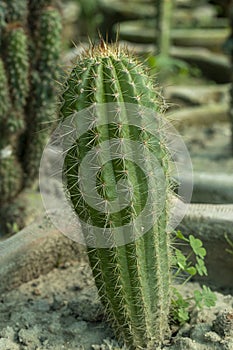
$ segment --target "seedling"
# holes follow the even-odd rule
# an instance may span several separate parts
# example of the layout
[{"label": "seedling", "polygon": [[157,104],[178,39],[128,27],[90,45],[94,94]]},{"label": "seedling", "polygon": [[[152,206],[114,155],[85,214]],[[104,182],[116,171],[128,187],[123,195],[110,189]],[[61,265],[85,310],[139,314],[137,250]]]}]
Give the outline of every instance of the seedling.
[{"label": "seedling", "polygon": [[231,254],[233,255],[233,243],[230,239],[226,233],[225,235],[224,235],[227,242],[231,248],[227,248],[226,251]]},{"label": "seedling", "polygon": [[[175,243],[180,240],[187,243],[190,247],[190,252],[186,257],[180,249],[175,248],[174,263],[177,268],[176,272],[174,274],[175,278],[182,275],[182,278],[184,278],[183,284],[185,284],[194,276],[198,274],[201,276],[207,276],[207,270],[204,259],[206,255],[206,251],[201,240],[190,235],[186,238],[180,231],[176,231],[176,239]],[[211,291],[209,287],[203,285],[202,290],[194,290],[192,297],[184,298],[178,290],[177,288],[173,287],[172,304],[172,320],[176,321],[181,325],[188,321],[190,316],[190,309],[196,308],[210,307],[214,306],[216,301],[216,295]]]}]

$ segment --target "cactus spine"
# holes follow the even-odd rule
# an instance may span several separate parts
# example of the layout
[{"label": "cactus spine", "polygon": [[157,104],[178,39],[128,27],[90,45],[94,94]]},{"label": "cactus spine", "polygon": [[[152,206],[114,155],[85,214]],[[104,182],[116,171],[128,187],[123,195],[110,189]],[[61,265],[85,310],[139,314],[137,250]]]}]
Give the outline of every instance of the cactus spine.
[{"label": "cactus spine", "polygon": [[[2,0],[0,4],[0,101],[0,174],[1,178],[0,191],[0,201],[1,205],[0,218],[4,222],[12,220],[4,216],[10,212],[6,207],[12,206],[12,201],[17,201],[17,197],[25,187],[31,185],[37,176],[41,154],[49,133],[49,123],[45,127],[44,122],[50,123],[54,116],[55,94],[54,88],[60,50],[61,20],[59,12],[52,6],[53,0],[42,1],[26,0]],[[0,222],[0,233],[4,232],[4,225]]]},{"label": "cactus spine", "polygon": [[[117,336],[122,339],[132,349],[153,349],[156,344],[162,343],[168,331],[168,319],[170,303],[170,245],[169,236],[166,230],[170,187],[167,150],[163,143],[149,132],[144,130],[142,116],[142,125],[137,126],[125,124],[120,117],[113,113],[112,118],[106,119],[106,123],[100,126],[95,126],[95,114],[93,114],[93,129],[83,134],[74,144],[65,157],[64,174],[69,195],[76,212],[83,222],[87,222],[95,227],[105,227],[112,228],[122,226],[125,237],[130,233],[123,227],[137,216],[144,207],[148,190],[146,173],[151,171],[147,150],[155,155],[165,175],[166,188],[165,195],[165,205],[159,218],[155,218],[153,214],[157,204],[152,202],[151,212],[153,224],[151,228],[140,237],[129,243],[107,247],[88,247],[87,251],[98,291],[106,310],[109,319]],[[130,103],[149,108],[155,111],[161,111],[161,100],[150,77],[129,53],[123,51],[117,46],[108,46],[102,42],[100,46],[90,49],[80,57],[67,79],[62,97],[61,114],[63,121],[75,112],[91,106],[96,103]],[[112,160],[101,166],[98,174],[96,186],[104,201],[109,202],[115,198],[116,194],[114,188],[118,181],[125,180],[127,189],[133,184],[134,194],[128,206],[120,211],[112,213],[107,210],[103,213],[92,207],[86,202],[79,184],[80,180],[78,173],[82,161],[86,155],[102,142],[121,138],[142,143],[145,147],[145,152],[141,156],[143,160],[143,171],[135,164],[122,158]],[[130,112],[126,111],[126,118],[130,118]],[[156,188],[156,179],[154,184]]]}]

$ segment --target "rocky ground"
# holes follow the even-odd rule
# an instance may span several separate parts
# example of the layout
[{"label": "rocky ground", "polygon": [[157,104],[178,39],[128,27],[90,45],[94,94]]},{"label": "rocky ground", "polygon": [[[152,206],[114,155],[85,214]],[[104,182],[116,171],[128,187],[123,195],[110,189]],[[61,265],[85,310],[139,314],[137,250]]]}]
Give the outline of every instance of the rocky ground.
[{"label": "rocky ground", "polygon": [[[76,262],[72,262],[58,267],[46,275],[22,285],[18,288],[5,294],[0,297],[0,350],[116,350],[125,349],[114,340],[113,332],[104,321],[102,308],[98,298],[89,267]],[[216,306],[210,309],[192,310],[190,321],[178,331],[174,333],[172,339],[162,348],[168,350],[233,350],[233,296],[216,293],[217,299]],[[184,295],[189,295],[193,290],[200,288],[197,283],[188,283],[183,289]]]},{"label": "rocky ground", "polygon": [[181,134],[183,138],[191,156],[194,171],[205,171],[215,173],[219,173],[232,174],[233,164],[233,158],[231,154],[230,143],[231,132],[229,123],[225,122],[215,122],[211,125],[207,126],[190,126],[184,130]]}]

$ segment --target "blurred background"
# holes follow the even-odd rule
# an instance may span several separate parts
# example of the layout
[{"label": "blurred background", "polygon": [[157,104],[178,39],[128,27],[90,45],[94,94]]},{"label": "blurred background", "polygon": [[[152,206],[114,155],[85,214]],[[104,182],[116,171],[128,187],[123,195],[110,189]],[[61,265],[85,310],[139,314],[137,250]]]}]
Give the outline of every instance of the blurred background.
[{"label": "blurred background", "polygon": [[[75,0],[71,1],[64,1],[61,6],[63,14],[64,27],[63,32],[63,47],[65,51],[73,47],[73,43],[77,44],[90,41],[95,42],[100,34],[106,39],[113,41],[119,36],[120,40],[125,42],[137,52],[142,55],[151,54],[148,63],[151,68],[165,66],[169,74],[173,73],[188,77],[192,76],[197,77],[201,75],[217,83],[225,83],[230,81],[229,66],[220,55],[231,51],[231,42],[227,41],[230,31],[230,15],[231,1],[225,0],[198,0],[194,2],[190,0],[175,0],[171,1],[151,0]],[[163,56],[156,59],[153,54]]]}]

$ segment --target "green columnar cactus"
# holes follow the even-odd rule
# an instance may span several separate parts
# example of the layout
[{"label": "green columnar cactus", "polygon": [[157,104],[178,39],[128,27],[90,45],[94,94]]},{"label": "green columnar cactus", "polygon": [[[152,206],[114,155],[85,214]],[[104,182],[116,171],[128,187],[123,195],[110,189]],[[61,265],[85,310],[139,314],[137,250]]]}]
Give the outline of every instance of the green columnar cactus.
[{"label": "green columnar cactus", "polygon": [[[166,228],[168,219],[169,195],[171,191],[168,166],[168,152],[161,139],[148,131],[144,127],[142,114],[141,125],[131,125],[130,121],[132,116],[126,107],[123,113],[124,120],[119,112],[103,113],[104,109],[100,108],[101,117],[104,122],[99,125],[95,125],[96,113],[91,113],[87,120],[93,127],[79,137],[68,151],[65,158],[64,169],[64,176],[67,188],[73,207],[81,220],[82,227],[85,233],[88,255],[99,294],[106,309],[106,313],[118,337],[123,339],[130,349],[155,349],[156,344],[162,343],[168,331],[168,319],[170,303],[170,240]],[[103,43],[98,47],[92,48],[83,54],[78,60],[67,79],[62,97],[61,114],[64,121],[75,113],[95,104],[117,103],[127,105],[132,104],[149,108],[154,111],[162,112],[161,99],[150,77],[129,53],[123,51],[117,46],[107,46]],[[123,155],[117,159],[111,156],[111,147],[109,147],[109,161],[104,164],[99,164],[96,183],[96,188],[106,206],[104,212],[86,202],[80,183],[82,179],[79,172],[83,161],[88,152],[93,152],[93,157],[97,154],[99,145],[106,141],[111,141],[125,139],[132,142],[131,147],[138,142],[144,146],[141,156],[143,169]],[[156,214],[159,198],[155,196],[156,201],[151,203],[150,214],[148,219],[152,224],[150,229],[142,235],[129,242],[127,237],[131,234],[126,226],[138,216],[145,206],[149,190],[147,174],[154,174],[150,164],[154,156],[163,170],[165,183],[164,194],[164,207],[159,218]],[[93,234],[93,228],[107,228],[111,230],[121,227],[126,244],[117,245],[114,235],[108,237],[109,247],[96,247],[95,243],[89,244]],[[118,181],[124,181],[125,187],[130,193],[132,187],[134,193],[126,207],[118,211],[112,212],[107,207],[116,199],[116,188]],[[157,181],[152,175],[152,188],[158,186]],[[85,223],[91,225],[89,232],[86,228]],[[154,129],[159,126],[154,119]],[[84,177],[88,175],[84,168]],[[78,124],[77,129],[83,126]]]},{"label": "green columnar cactus", "polygon": [[28,4],[29,11],[30,15],[28,18],[28,23],[29,27],[32,37],[34,37],[35,38],[37,34],[38,23],[39,21],[38,20],[41,14],[41,11],[49,6],[54,7],[54,2],[55,4],[56,0],[30,0]]},{"label": "green columnar cactus", "polygon": [[27,7],[27,0],[5,0],[6,8],[7,8],[6,13],[6,19],[7,23],[15,23],[13,22],[23,23],[25,24],[27,17],[28,8]]},{"label": "green columnar cactus", "polygon": [[8,115],[10,108],[10,97],[8,87],[8,83],[6,73],[2,59],[0,57],[0,102],[1,100],[0,107],[0,120],[1,130],[0,145],[0,149],[5,146],[4,145],[4,136],[6,139],[5,131],[6,133],[6,126],[8,122]]},{"label": "green columnar cactus", "polygon": [[54,1],[55,0],[30,0],[29,2],[29,6],[30,12],[36,12],[36,11],[40,12],[42,8],[44,8],[48,6],[53,5]]},{"label": "green columnar cactus", "polygon": [[2,32],[5,25],[5,19],[6,11],[6,7],[5,3],[1,2],[0,3],[0,39],[2,36]]},{"label": "green columnar cactus", "polygon": [[28,112],[26,118],[28,131],[24,136],[24,150],[22,158],[26,175],[25,180],[26,185],[30,185],[34,180],[38,174],[38,170],[43,149],[45,145],[49,130],[49,126],[54,119],[56,105],[55,88],[55,81],[58,77],[58,63],[61,46],[60,42],[61,30],[61,18],[59,12],[51,6],[42,10],[40,14],[36,33],[34,39],[37,44],[32,50],[36,52],[37,59],[31,74],[31,97],[28,102],[27,110]]},{"label": "green columnar cactus", "polygon": [[[27,44],[27,39],[24,29],[16,23],[10,23],[5,28],[1,46],[4,47],[3,57],[4,61],[1,58],[0,69],[1,100],[0,113],[1,130],[0,153],[0,176],[1,180],[0,193],[1,208],[7,203],[15,198],[22,189],[23,172],[17,157],[18,138],[24,127],[24,108],[28,91],[28,74],[29,68]],[[13,16],[12,11],[7,12],[6,20],[11,19],[18,19],[19,16]],[[7,68],[4,68],[4,63]]]},{"label": "green columnar cactus", "polygon": [[18,161],[13,151],[10,147],[7,147],[1,150],[0,176],[1,180],[0,185],[0,191],[1,195],[0,200],[0,205],[4,205],[7,202],[11,201],[17,196],[20,191],[22,187],[22,170]]},{"label": "green columnar cactus", "polygon": [[22,131],[24,127],[24,108],[26,104],[26,100],[29,88],[28,76],[29,74],[29,62],[28,58],[27,37],[23,28],[19,27],[6,29],[4,47],[6,51],[5,56],[5,64],[7,68],[8,78],[8,84],[10,92],[11,100],[11,105],[12,103],[10,114],[8,121],[9,126],[12,132],[20,130]]},{"label": "green columnar cactus", "polygon": [[23,187],[23,172],[22,167],[17,156],[19,138],[25,127],[24,109],[29,88],[29,80],[28,82],[29,70],[27,36],[25,31],[24,24],[26,22],[27,6],[27,1],[22,1],[17,5],[17,1],[3,1],[0,6],[1,18],[1,29],[2,33],[1,38],[0,79],[0,88],[1,92],[0,105],[0,122],[1,126],[0,145],[0,197],[1,209],[0,213],[1,229],[6,230],[7,222],[12,221],[7,219],[6,214],[10,212],[8,207],[12,205],[12,203],[21,191]]},{"label": "green columnar cactus", "polygon": [[0,58],[0,60],[0,121],[1,128],[0,147],[0,195],[0,203],[2,207],[2,205],[16,196],[20,190],[22,185],[22,170],[15,156],[12,148],[9,144],[9,135],[11,134],[9,130],[9,119],[11,108],[10,94],[9,94],[7,78],[3,62]]},{"label": "green columnar cactus", "polygon": [[[32,0],[1,0],[0,5],[0,112],[0,173],[1,177],[0,196],[0,202],[4,201],[5,206],[12,204],[12,200],[17,200],[17,195],[27,186],[32,184],[38,174],[40,157],[48,136],[51,123],[54,117],[55,109],[55,82],[58,66],[58,62],[60,51],[61,19],[59,12],[52,6],[53,0],[36,1]],[[1,206],[0,218],[5,215]],[[30,26],[31,22],[35,25]]]}]

